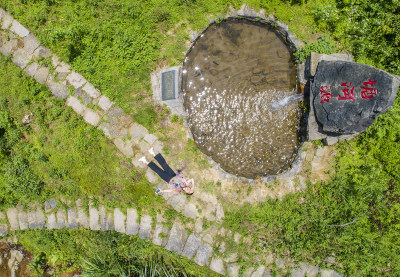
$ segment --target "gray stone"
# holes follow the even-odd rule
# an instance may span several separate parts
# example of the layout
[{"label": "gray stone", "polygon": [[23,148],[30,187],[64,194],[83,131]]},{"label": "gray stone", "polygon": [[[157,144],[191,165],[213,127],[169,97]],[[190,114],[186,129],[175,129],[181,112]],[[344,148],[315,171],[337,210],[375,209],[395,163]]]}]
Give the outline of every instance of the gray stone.
[{"label": "gray stone", "polygon": [[60,62],[58,57],[54,55],[53,57],[52,55],[52,64],[55,69],[60,63]]},{"label": "gray stone", "polygon": [[125,222],[126,216],[117,208],[115,208],[114,211],[114,223],[115,231],[122,233],[125,233],[126,231],[125,226]]},{"label": "gray stone", "polygon": [[321,272],[321,277],[334,277],[334,275],[335,271],[333,270],[326,269],[322,269]]},{"label": "gray stone", "polygon": [[184,247],[182,254],[183,255],[190,259],[192,259],[195,254],[201,243],[201,239],[199,235],[196,233],[192,233],[188,238]]},{"label": "gray stone", "polygon": [[114,138],[113,137],[113,135],[111,129],[112,128],[111,125],[105,122],[102,122],[97,128],[102,131],[103,131],[106,136],[110,139]]},{"label": "gray stone", "polygon": [[263,277],[263,274],[265,270],[265,266],[261,266],[259,267],[258,268],[258,269],[252,273],[251,277]]},{"label": "gray stone", "polygon": [[177,222],[175,222],[172,227],[170,234],[169,239],[165,248],[166,249],[181,255],[183,247],[185,241],[183,241],[185,231],[181,228]]},{"label": "gray stone", "polygon": [[114,103],[115,102],[113,102],[107,97],[103,95],[99,98],[98,106],[99,105],[104,111],[108,111]]},{"label": "gray stone", "polygon": [[139,234],[139,237],[142,239],[151,240],[151,226],[152,220],[151,216],[147,215],[143,215],[141,218]]},{"label": "gray stone", "polygon": [[51,56],[52,55],[51,51],[47,48],[43,46],[39,46],[34,52],[33,54],[37,57],[41,57],[46,58]]},{"label": "gray stone", "polygon": [[120,108],[116,106],[113,107],[109,110],[107,114],[112,118],[117,118],[122,116],[126,116],[125,115],[124,111]]},{"label": "gray stone", "polygon": [[76,97],[70,96],[69,96],[66,102],[67,105],[71,107],[77,113],[81,115],[83,114],[86,108]]},{"label": "gray stone", "polygon": [[44,229],[46,225],[46,218],[44,213],[40,205],[37,205],[36,212],[36,228],[39,229]]},{"label": "gray stone", "polygon": [[12,23],[14,19],[13,18],[9,13],[5,12],[4,16],[3,14],[2,23],[2,29],[8,29]]},{"label": "gray stone", "polygon": [[205,243],[200,246],[194,259],[194,262],[201,266],[203,266],[207,265],[209,259],[210,259],[212,252],[212,248],[209,244]]},{"label": "gray stone", "polygon": [[56,208],[57,204],[57,201],[53,198],[51,199],[50,199],[46,201],[45,202],[45,211],[46,213],[50,211],[55,208]]},{"label": "gray stone", "polygon": [[198,213],[196,206],[192,203],[190,203],[186,205],[183,210],[182,213],[184,216],[194,219],[197,217]]},{"label": "gray stone", "polygon": [[144,136],[148,134],[148,132],[146,128],[136,123],[133,123],[130,127],[128,132],[132,138],[139,139],[143,138]]},{"label": "gray stone", "polygon": [[218,203],[216,207],[216,218],[217,222],[221,222],[224,217],[224,211],[222,206],[221,203]]},{"label": "gray stone", "polygon": [[40,65],[36,63],[32,63],[28,65],[27,65],[24,70],[29,76],[33,77],[37,72],[40,66],[38,66]]},{"label": "gray stone", "polygon": [[24,37],[24,48],[23,48],[27,53],[32,54],[33,54],[36,49],[40,46],[40,43],[32,33],[31,33]]},{"label": "gray stone", "polygon": [[100,116],[94,111],[89,108],[86,108],[83,114],[83,117],[86,122],[94,126],[97,126],[99,124],[100,120]]},{"label": "gray stone", "polygon": [[144,140],[148,142],[151,146],[153,144],[157,141],[157,137],[155,135],[151,134],[147,134],[144,136]]},{"label": "gray stone", "polygon": [[78,215],[75,209],[71,208],[68,208],[68,228],[71,229],[77,229],[78,227],[79,222],[78,221]]},{"label": "gray stone", "polygon": [[37,228],[36,215],[36,211],[31,210],[27,212],[27,217],[28,225],[29,229],[35,229]]},{"label": "gray stone", "polygon": [[138,219],[139,217],[136,209],[132,208],[128,209],[127,210],[127,215],[126,230],[126,234],[129,235],[134,235],[138,234],[139,230],[139,226]]},{"label": "gray stone", "polygon": [[69,90],[67,86],[58,82],[53,81],[53,78],[49,78],[47,81],[47,86],[54,96],[55,96],[60,99],[65,99],[67,98],[69,94]]},{"label": "gray stone", "polygon": [[187,199],[185,195],[181,194],[178,194],[168,199],[168,203],[176,210],[181,211],[183,209]]},{"label": "gray stone", "polygon": [[241,238],[241,235],[239,233],[235,233],[234,236],[234,241],[237,243],[239,243]]},{"label": "gray stone", "polygon": [[34,74],[34,79],[41,84],[45,84],[47,80],[49,73],[49,69],[46,67],[40,67],[37,71],[35,75]]},{"label": "gray stone", "polygon": [[89,226],[91,230],[100,230],[99,219],[99,211],[93,207],[91,206],[90,205],[89,212]]},{"label": "gray stone", "polygon": [[124,142],[121,138],[116,138],[114,141],[114,143],[119,150],[127,157],[129,158],[129,157],[133,156],[134,153],[132,148],[132,144],[128,141]]},{"label": "gray stone", "polygon": [[4,16],[5,16],[6,12],[4,9],[0,8],[0,19],[1,21]]},{"label": "gray stone", "polygon": [[47,223],[46,228],[49,229],[56,229],[57,227],[57,225],[55,213],[51,213],[47,215]]},{"label": "gray stone", "polygon": [[229,264],[227,267],[227,273],[229,277],[239,277],[239,275],[240,265],[236,264]]},{"label": "gray stone", "polygon": [[325,139],[326,145],[331,145],[335,144],[339,142],[339,138],[338,137],[334,137],[330,136],[331,137],[328,137]]},{"label": "gray stone", "polygon": [[231,254],[223,260],[228,263],[236,262],[238,259],[238,254],[236,253],[231,253]]},{"label": "gray stone", "polygon": [[[9,229],[8,228],[7,224],[0,224],[0,236],[2,237],[8,234]],[[1,262],[0,264],[1,266]]]},{"label": "gray stone", "polygon": [[113,215],[112,213],[111,213],[107,215],[107,226],[108,230],[115,230]]},{"label": "gray stone", "polygon": [[79,226],[84,228],[87,229],[89,228],[89,220],[88,216],[82,207],[82,201],[78,199],[76,202],[77,210],[77,215]]},{"label": "gray stone", "polygon": [[16,39],[11,39],[8,41],[4,42],[4,44],[0,47],[0,51],[3,55],[8,56],[12,54],[12,52],[18,48],[18,40]]},{"label": "gray stone", "polygon": [[[159,184],[160,182],[159,176],[154,173],[151,169],[147,168],[146,167],[146,171],[145,175],[147,180],[151,183],[155,184]],[[138,162],[145,166],[147,167],[144,163],[140,162]]]},{"label": "gray stone", "polygon": [[83,76],[73,71],[66,77],[66,79],[70,85],[74,86],[76,88],[82,87],[87,81],[86,80]]},{"label": "gray stone", "polygon": [[389,109],[393,104],[396,96],[400,81],[392,75],[382,70],[366,65],[352,62],[338,61],[321,61],[318,65],[317,71],[311,86],[312,100],[315,116],[323,131],[336,134],[350,134],[363,131],[372,124],[379,114],[383,113]]},{"label": "gray stone", "polygon": [[[107,218],[106,211],[105,207],[101,205],[99,205],[99,212],[100,226],[100,230],[103,231],[109,230],[108,229]],[[128,230],[127,233],[128,235]],[[128,227],[128,224],[127,225]]]},{"label": "gray stone", "polygon": [[89,83],[87,83],[83,86],[83,90],[91,97],[96,99],[97,98],[101,95],[99,91],[91,84]]},{"label": "gray stone", "polygon": [[21,210],[19,210],[18,213],[19,226],[20,230],[24,230],[28,229],[28,224],[27,215],[25,211]]},{"label": "gray stone", "polygon": [[213,244],[214,240],[211,234],[207,234],[203,236],[203,240],[208,243],[211,244]]},{"label": "gray stone", "polygon": [[56,67],[55,72],[57,76],[56,78],[59,80],[62,80],[66,78],[69,74],[71,72],[70,67],[69,65],[64,63],[65,62],[62,62]]},{"label": "gray stone", "polygon": [[22,69],[26,67],[26,66],[32,58],[32,54],[27,53],[24,49],[17,49],[14,53],[12,59],[13,62]]},{"label": "gray stone", "polygon": [[10,226],[10,230],[18,230],[19,228],[18,214],[18,210],[15,208],[9,208],[7,211],[7,216]]},{"label": "gray stone", "polygon": [[211,261],[210,265],[210,269],[222,275],[225,275],[225,271],[224,264],[222,260],[223,259],[217,258],[213,258]]},{"label": "gray stone", "polygon": [[267,268],[267,270],[266,268],[262,277],[272,277],[272,275],[270,269]]},{"label": "gray stone", "polygon": [[63,209],[59,209],[56,214],[57,220],[57,227],[55,228],[60,229],[67,227],[66,226],[67,221],[66,218],[66,214],[64,210]]},{"label": "gray stone", "polygon": [[27,36],[29,34],[29,30],[27,29],[21,24],[16,20],[13,20],[12,25],[10,29],[11,31],[15,33],[22,38]]},{"label": "gray stone", "polygon": [[162,238],[160,236],[163,232],[163,227],[162,223],[158,222],[157,221],[154,231],[152,243],[156,245],[162,245]]},{"label": "gray stone", "polygon": [[283,259],[279,258],[277,259],[276,259],[275,263],[278,268],[283,268],[285,267],[285,263]]},{"label": "gray stone", "polygon": [[251,267],[247,269],[246,269],[243,275],[243,277],[251,277],[252,273],[253,273],[254,269],[255,268]]},{"label": "gray stone", "polygon": [[306,273],[306,270],[303,268],[294,268],[292,271],[292,277],[304,277]]}]

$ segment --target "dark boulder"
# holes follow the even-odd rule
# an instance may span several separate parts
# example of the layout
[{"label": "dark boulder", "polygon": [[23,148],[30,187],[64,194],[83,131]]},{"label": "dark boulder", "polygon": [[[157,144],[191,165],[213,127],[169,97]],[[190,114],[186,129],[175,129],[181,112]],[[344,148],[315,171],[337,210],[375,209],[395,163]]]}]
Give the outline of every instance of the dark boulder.
[{"label": "dark boulder", "polygon": [[396,77],[382,70],[366,65],[353,62],[339,61],[321,61],[318,65],[314,80],[311,87],[312,95],[312,101],[317,121],[321,124],[323,132],[341,134],[350,134],[363,131],[372,124],[377,116],[386,111],[392,106],[399,86],[400,80]]}]

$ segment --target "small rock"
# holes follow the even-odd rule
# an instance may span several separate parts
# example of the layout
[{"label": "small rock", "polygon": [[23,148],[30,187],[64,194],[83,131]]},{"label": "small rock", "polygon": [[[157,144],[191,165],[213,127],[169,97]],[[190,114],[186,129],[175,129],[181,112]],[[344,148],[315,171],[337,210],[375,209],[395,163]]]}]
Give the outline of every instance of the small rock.
[{"label": "small rock", "polygon": [[138,219],[139,217],[136,209],[132,208],[128,209],[127,210],[127,215],[126,230],[126,234],[129,235],[134,235],[138,234],[139,230],[139,226]]},{"label": "small rock", "polygon": [[210,269],[222,275],[225,275],[225,271],[224,264],[222,260],[223,259],[217,258],[213,258],[211,261],[210,265]]},{"label": "small rock", "polygon": [[108,111],[114,103],[115,102],[113,102],[107,97],[103,95],[99,98],[98,106],[99,105],[104,111]]},{"label": "small rock", "polygon": [[183,241],[184,236],[185,236],[184,232],[185,232],[179,225],[176,221],[171,228],[169,239],[165,248],[166,249],[181,255],[183,247],[185,241]]},{"label": "small rock", "polygon": [[69,65],[64,63],[65,62],[61,62],[56,68],[55,71],[57,80],[62,80],[66,78],[69,74],[71,72],[70,67]]},{"label": "small rock", "polygon": [[239,275],[240,265],[236,264],[229,264],[227,267],[227,271],[228,277],[239,277]]},{"label": "small rock", "polygon": [[71,208],[68,208],[68,228],[71,229],[77,229],[78,227],[78,216],[76,210]]},{"label": "small rock", "polygon": [[91,97],[96,99],[97,98],[101,95],[99,91],[91,84],[89,83],[87,83],[83,86],[83,90]]},{"label": "small rock", "polygon": [[237,253],[231,253],[228,257],[224,259],[226,261],[224,262],[230,263],[235,262],[238,260],[238,256]]},{"label": "small rock", "polygon": [[57,220],[57,229],[61,229],[66,227],[66,221],[67,223],[65,211],[63,209],[59,209],[56,214]]},{"label": "small rock", "polygon": [[[158,174],[157,176],[151,169],[147,168],[146,171],[145,175],[147,179],[150,183],[157,184],[161,183],[160,182],[160,178],[159,180]],[[139,162],[140,163],[144,165],[143,163]]]},{"label": "small rock", "polygon": [[125,222],[126,216],[117,208],[115,208],[114,211],[114,225],[115,231],[122,233],[125,233],[126,231],[125,226]]},{"label": "small rock", "polygon": [[139,233],[139,237],[142,239],[150,240],[151,238],[151,226],[152,220],[151,216],[147,215],[143,215],[141,218]]},{"label": "small rock", "polygon": [[56,218],[55,213],[51,213],[47,215],[47,224],[46,228],[49,229],[56,229],[57,227]]},{"label": "small rock", "polygon": [[53,198],[51,199],[50,199],[46,201],[45,202],[45,211],[46,213],[50,211],[56,207],[57,205],[57,201]]},{"label": "small rock", "polygon": [[240,241],[241,235],[239,233],[235,233],[234,236],[234,241],[237,243],[241,242]]},{"label": "small rock", "polygon": [[48,78],[48,79],[46,84],[50,91],[51,91],[53,95],[60,99],[65,99],[67,98],[69,94],[69,90],[67,86],[65,85],[54,81],[52,77]]},{"label": "small rock", "polygon": [[205,243],[200,246],[195,257],[194,262],[201,266],[203,266],[207,265],[209,259],[210,259],[212,252],[212,248],[209,244]]},{"label": "small rock", "polygon": [[11,31],[15,33],[22,38],[27,36],[29,34],[29,30],[27,29],[16,20],[13,20],[12,25],[10,29]]},{"label": "small rock", "polygon": [[[8,228],[7,224],[0,224],[0,236],[2,237],[8,234],[9,229]],[[0,264],[1,266],[1,262]]]},{"label": "small rock", "polygon": [[14,53],[12,59],[12,60],[18,67],[22,68],[22,69],[26,67],[26,65],[30,62],[32,58],[32,54],[27,53],[24,49],[17,49]]},{"label": "small rock", "polygon": [[86,122],[94,126],[97,126],[100,121],[100,116],[94,111],[89,108],[86,108],[83,114],[83,117]]},{"label": "small rock", "polygon": [[321,272],[321,277],[335,277],[334,275],[335,271],[334,270],[322,269]]},{"label": "small rock", "polygon": [[40,46],[40,43],[32,33],[31,33],[24,37],[24,49],[27,53],[32,54],[33,54],[36,49]]},{"label": "small rock", "polygon": [[278,268],[283,268],[285,267],[285,263],[283,259],[279,258],[277,259],[276,259],[275,263]]},{"label": "small rock", "polygon": [[67,98],[66,104],[71,107],[77,113],[81,115],[83,115],[84,112],[86,108],[76,97],[71,96]]},{"label": "small rock", "polygon": [[258,269],[252,273],[251,277],[263,277],[263,274],[265,270],[265,266],[261,266],[259,267],[258,268]]},{"label": "small rock", "polygon": [[66,79],[70,85],[74,86],[76,89],[83,86],[87,81],[86,80],[83,76],[73,71],[66,77]]},{"label": "small rock", "polygon": [[32,63],[26,67],[25,68],[24,70],[29,76],[34,77],[34,76],[37,72],[39,68],[39,64],[35,63]]},{"label": "small rock", "polygon": [[30,124],[32,122],[31,115],[33,114],[27,114],[23,117],[22,122],[22,123],[26,125],[26,124]]},{"label": "small rock", "polygon": [[91,230],[100,230],[99,219],[99,211],[91,205],[89,209],[89,226]]},{"label": "small rock", "polygon": [[254,269],[255,268],[251,267],[247,269],[244,273],[242,277],[251,277],[252,273],[253,273]]},{"label": "small rock", "polygon": [[47,80],[49,73],[49,69],[46,67],[40,67],[37,71],[35,75],[34,74],[34,79],[41,84],[45,84]]}]

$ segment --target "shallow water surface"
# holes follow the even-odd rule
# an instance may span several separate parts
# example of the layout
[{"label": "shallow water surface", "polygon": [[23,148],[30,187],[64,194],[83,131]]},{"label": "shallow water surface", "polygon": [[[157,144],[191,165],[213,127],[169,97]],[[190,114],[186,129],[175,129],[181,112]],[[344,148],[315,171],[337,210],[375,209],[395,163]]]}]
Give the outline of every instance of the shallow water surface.
[{"label": "shallow water surface", "polygon": [[295,157],[299,146],[298,131],[299,127],[300,111],[297,103],[302,97],[296,94],[296,72],[289,49],[278,34],[267,25],[241,20],[228,20],[218,24],[211,25],[196,42],[186,57],[183,67],[183,83],[184,103],[188,116],[188,123],[196,143],[202,152],[211,157],[227,172],[249,178],[277,174],[288,168]]}]

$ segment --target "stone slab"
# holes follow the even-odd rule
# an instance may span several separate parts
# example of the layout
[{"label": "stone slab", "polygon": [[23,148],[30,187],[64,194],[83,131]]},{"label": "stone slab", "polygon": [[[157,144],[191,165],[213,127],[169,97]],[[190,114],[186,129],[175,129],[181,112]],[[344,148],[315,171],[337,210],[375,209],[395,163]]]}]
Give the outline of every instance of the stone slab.
[{"label": "stone slab", "polygon": [[44,213],[40,205],[37,205],[36,214],[36,228],[39,229],[44,229],[46,225],[46,218]]},{"label": "stone slab", "polygon": [[256,271],[253,272],[251,276],[252,277],[263,277],[264,272],[265,270],[265,266],[259,266]]},{"label": "stone slab", "polygon": [[14,19],[13,18],[9,13],[5,12],[5,13],[2,19],[2,26],[1,24],[2,29],[8,29],[12,23]]},{"label": "stone slab", "polygon": [[129,235],[134,235],[138,234],[139,230],[139,225],[138,221],[139,217],[136,209],[132,208],[128,208],[130,209],[127,209],[127,213],[126,230],[126,234]]},{"label": "stone slab", "polygon": [[2,237],[8,234],[9,229],[8,228],[7,224],[0,224],[0,236]]},{"label": "stone slab", "polygon": [[81,200],[77,200],[76,202],[77,210],[77,215],[79,226],[88,229],[89,227],[89,220],[88,216],[84,210],[82,206],[82,202]]},{"label": "stone slab", "polygon": [[34,53],[36,49],[40,46],[40,43],[35,36],[32,33],[24,37],[24,49],[27,53],[32,54]]},{"label": "stone slab", "polygon": [[239,277],[240,265],[236,264],[229,264],[227,267],[227,271],[228,277]]},{"label": "stone slab", "polygon": [[96,126],[98,125],[100,121],[100,117],[96,112],[89,108],[86,108],[83,114],[83,117],[86,122],[94,126]]},{"label": "stone slab", "polygon": [[0,8],[0,19],[1,21],[4,16],[5,16],[6,12],[4,9]]},{"label": "stone slab", "polygon": [[28,29],[27,29],[21,24],[16,20],[13,20],[12,25],[10,29],[11,31],[15,33],[22,38],[26,37],[29,33],[30,33]]},{"label": "stone slab", "polygon": [[46,201],[45,202],[45,211],[46,213],[52,210],[53,209],[55,209],[57,205],[57,201],[53,198],[51,199],[50,199]]},{"label": "stone slab", "polygon": [[29,226],[28,225],[27,213],[24,211],[19,209],[18,211],[18,215],[19,225],[20,230],[24,230],[28,229]]},{"label": "stone slab", "polygon": [[3,55],[8,56],[12,54],[12,52],[18,48],[18,40],[16,39],[11,39],[8,41],[4,42],[4,44],[0,46],[0,51]]},{"label": "stone slab", "polygon": [[72,108],[75,112],[81,115],[83,115],[84,112],[86,108],[77,98],[73,96],[69,96],[66,102],[66,104]]},{"label": "stone slab", "polygon": [[131,145],[130,141],[124,141],[120,138],[116,138],[115,140],[114,138],[114,143],[119,150],[128,158],[133,156],[134,154],[132,147],[132,143]]},{"label": "stone slab", "polygon": [[55,229],[57,228],[57,224],[56,217],[55,213],[49,213],[51,214],[47,214],[47,223],[46,228],[49,229]]},{"label": "stone slab", "polygon": [[212,248],[209,244],[205,243],[201,245],[200,246],[194,259],[194,262],[201,266],[206,266],[212,254]]},{"label": "stone slab", "polygon": [[108,111],[111,108],[114,103],[115,102],[113,102],[107,97],[103,95],[99,98],[98,106],[99,105],[104,111]]},{"label": "stone slab", "polygon": [[126,232],[125,223],[126,216],[117,208],[115,208],[114,211],[114,225],[115,231],[122,233],[124,233]]},{"label": "stone slab", "polygon": [[82,89],[91,97],[96,99],[97,98],[101,95],[99,91],[91,84],[88,81],[83,87]]},{"label": "stone slab", "polygon": [[51,51],[47,48],[43,46],[39,46],[34,52],[34,56],[39,57],[41,57],[46,58],[51,56],[52,55]]},{"label": "stone slab", "polygon": [[17,49],[13,54],[12,60],[18,67],[22,68],[22,69],[26,67],[29,62],[30,62],[32,58],[32,54],[27,53],[25,50],[20,48],[21,49]]},{"label": "stone slab", "polygon": [[96,208],[92,207],[90,207],[89,210],[89,226],[91,230],[100,230],[99,219],[99,212]]},{"label": "stone slab", "polygon": [[73,71],[66,77],[66,79],[70,85],[74,86],[76,89],[81,87],[87,82],[85,78],[81,75]]},{"label": "stone slab", "polygon": [[139,237],[142,239],[151,240],[151,234],[152,226],[151,228],[152,221],[152,217],[148,215],[143,215],[140,222]]},{"label": "stone slab", "polygon": [[178,194],[168,199],[168,202],[175,210],[180,211],[185,207],[185,204],[187,200],[187,197],[185,195],[181,194]]},{"label": "stone slab", "polygon": [[266,268],[262,277],[272,277],[272,275],[270,269]]},{"label": "stone slab", "polygon": [[52,79],[54,78],[49,78],[46,84],[49,89],[52,93],[53,95],[60,99],[65,99],[67,98],[69,94],[69,90],[67,86],[58,82],[56,82]]},{"label": "stone slab", "polygon": [[144,136],[144,140],[148,142],[151,146],[152,145],[157,141],[157,137],[155,135],[151,134],[147,134]]},{"label": "stone slab", "polygon": [[217,258],[213,258],[211,261],[210,265],[210,269],[217,273],[222,274],[220,275],[225,275],[225,271],[224,264],[222,260],[223,259]]},{"label": "stone slab", "polygon": [[65,209],[59,209],[56,214],[57,222],[57,229],[61,229],[67,227],[67,219],[66,214],[64,210]]},{"label": "stone slab", "polygon": [[29,76],[33,77],[36,73],[40,66],[38,66],[40,65],[36,63],[32,63],[28,65],[24,68],[24,70]]},{"label": "stone slab", "polygon": [[244,273],[243,276],[244,277],[251,277],[251,276],[254,271],[254,267],[249,267],[251,268],[247,268]]},{"label": "stone slab", "polygon": [[105,207],[103,205],[99,205],[99,213],[100,229],[101,231],[105,231],[108,230],[107,218],[106,211]]},{"label": "stone slab", "polygon": [[71,72],[70,67],[69,65],[64,63],[65,62],[62,62],[56,67],[55,72],[57,77],[55,78],[58,80],[64,80],[70,73]]},{"label": "stone slab", "polygon": [[76,210],[72,208],[68,208],[68,228],[71,229],[77,229],[78,227],[79,222],[78,221],[78,215]]},{"label": "stone slab", "polygon": [[27,217],[28,225],[29,229],[35,229],[37,228],[36,215],[36,211],[32,210],[31,210],[27,212]]},{"label": "stone slab", "polygon": [[107,226],[108,230],[115,230],[114,221],[113,215],[114,214],[110,213],[107,216]]},{"label": "stone slab", "polygon": [[184,247],[182,254],[183,255],[190,259],[192,259],[199,247],[201,243],[201,239],[199,235],[196,233],[192,233],[188,238]]},{"label": "stone slab", "polygon": [[8,223],[9,221],[10,226],[10,230],[18,230],[19,228],[18,211],[16,208],[9,208],[6,213],[7,213]]},{"label": "stone slab", "polygon": [[162,244],[163,239],[161,238],[161,234],[163,234],[163,227],[162,223],[158,222],[157,222],[154,230],[152,243],[156,245],[157,245],[161,246]]},{"label": "stone slab", "polygon": [[34,79],[41,84],[45,84],[47,80],[49,73],[49,69],[46,67],[40,67],[36,72],[34,76]]},{"label": "stone slab", "polygon": [[148,132],[146,128],[136,123],[133,123],[130,127],[128,131],[131,137],[138,140],[144,137],[144,136],[148,134]]},{"label": "stone slab", "polygon": [[181,254],[185,242],[183,240],[184,235],[183,233],[185,232],[177,222],[175,222],[172,227],[171,229],[169,238],[166,246],[164,248],[168,250],[174,252],[178,254]]}]

